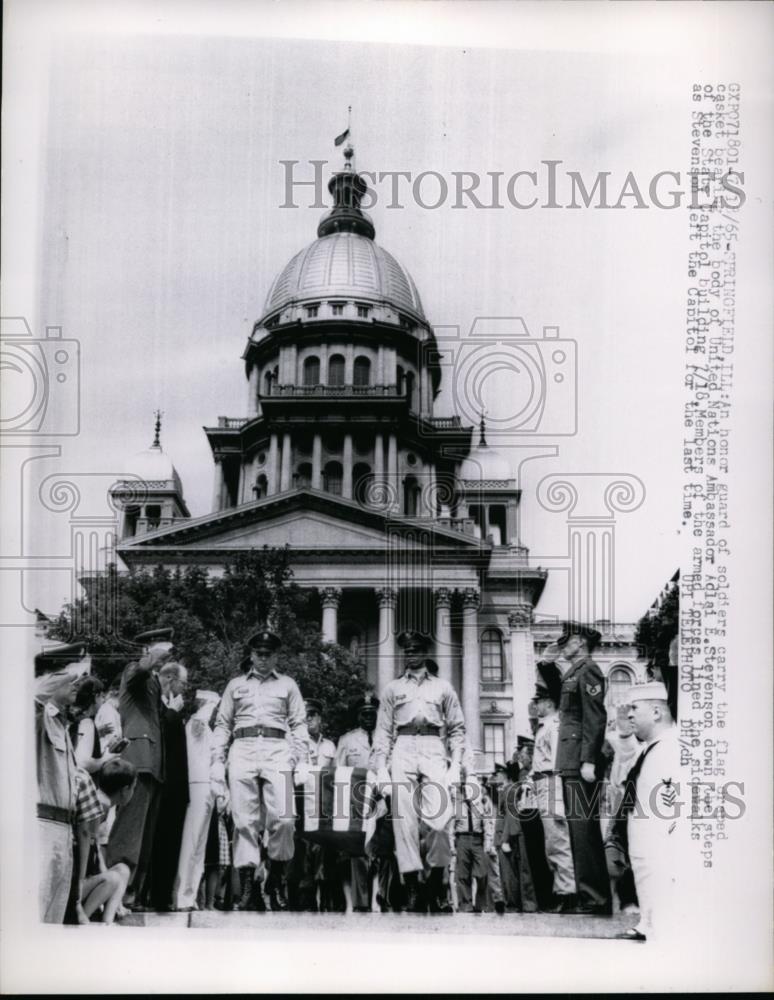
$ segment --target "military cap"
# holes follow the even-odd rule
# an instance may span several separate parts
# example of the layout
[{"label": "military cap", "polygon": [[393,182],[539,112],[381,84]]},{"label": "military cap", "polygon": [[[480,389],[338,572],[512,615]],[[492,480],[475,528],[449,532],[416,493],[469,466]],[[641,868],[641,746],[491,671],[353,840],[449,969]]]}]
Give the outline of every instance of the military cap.
[{"label": "military cap", "polygon": [[630,705],[643,700],[668,701],[668,695],[666,687],[662,682],[651,681],[649,682],[636,684],[631,687],[627,696],[627,700]]},{"label": "military cap", "polygon": [[170,627],[166,628],[160,628],[147,630],[136,635],[133,642],[142,645],[149,645],[162,642],[172,642],[174,633],[174,629]]},{"label": "military cap", "polygon": [[251,635],[246,641],[246,653],[262,646],[269,646],[273,651],[280,647],[281,642],[276,634],[265,628],[261,628]]},{"label": "military cap", "polygon": [[534,748],[534,738],[523,735],[517,736],[516,749],[519,750],[526,748]]},{"label": "military cap", "polygon": [[85,643],[80,642],[60,645],[43,650],[34,657],[34,671],[36,677],[64,671],[71,665],[78,668],[67,671],[75,676],[79,676],[83,673],[87,673],[89,669],[88,661],[82,666],[85,649]]},{"label": "military cap", "polygon": [[598,646],[602,637],[600,632],[589,626],[573,621],[568,621],[563,623],[562,632],[557,641],[557,645],[561,647],[566,644],[571,636],[577,635],[584,639],[592,649]]},{"label": "military cap", "polygon": [[397,642],[400,648],[404,648],[410,643],[414,643],[420,645],[422,649],[426,651],[429,647],[429,643],[427,637],[420,633],[414,630],[405,630],[397,636]]},{"label": "military cap", "polygon": [[350,711],[353,716],[358,715],[362,710],[371,709],[378,712],[379,704],[379,699],[370,692],[366,692],[361,696],[353,701],[350,706]]},{"label": "military cap", "polygon": [[560,670],[552,661],[540,661],[537,665],[538,678],[536,682],[535,699],[548,698],[558,707],[561,699],[562,678]]},{"label": "military cap", "polygon": [[310,713],[322,716],[323,712],[323,707],[320,700],[313,698],[304,698],[307,715]]}]

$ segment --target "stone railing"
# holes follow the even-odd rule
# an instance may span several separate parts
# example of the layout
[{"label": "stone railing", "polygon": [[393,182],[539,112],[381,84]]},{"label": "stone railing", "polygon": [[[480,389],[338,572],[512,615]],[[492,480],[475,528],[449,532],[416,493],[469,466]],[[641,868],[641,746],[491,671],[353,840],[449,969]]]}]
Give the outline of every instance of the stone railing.
[{"label": "stone railing", "polygon": [[218,429],[239,429],[247,424],[251,418],[246,417],[242,418],[236,418],[224,416],[218,416]]},{"label": "stone railing", "polygon": [[442,430],[453,430],[460,429],[462,425],[460,416],[455,415],[448,417],[437,417],[429,418],[427,422],[432,425],[435,429]]},{"label": "stone railing", "polygon": [[305,398],[404,398],[404,394],[399,392],[397,385],[326,385],[318,384],[309,386],[289,385],[272,385],[270,392],[264,398],[278,397]]}]

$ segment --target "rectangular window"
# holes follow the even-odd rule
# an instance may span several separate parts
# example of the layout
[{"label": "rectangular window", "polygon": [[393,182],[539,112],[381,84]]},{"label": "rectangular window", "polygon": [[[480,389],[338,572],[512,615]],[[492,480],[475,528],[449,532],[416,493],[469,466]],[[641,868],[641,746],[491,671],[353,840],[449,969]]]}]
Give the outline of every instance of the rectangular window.
[{"label": "rectangular window", "polygon": [[344,309],[344,305],[340,303],[336,303],[331,306],[333,316],[342,316]]},{"label": "rectangular window", "polygon": [[503,724],[493,724],[487,723],[483,725],[484,747],[487,769],[491,772],[494,768],[495,764],[505,764],[505,728]]},{"label": "rectangular window", "polygon": [[357,314],[359,318],[368,318],[370,310],[368,306],[364,306],[358,305],[357,308]]},{"label": "rectangular window", "polygon": [[318,316],[319,305],[311,305],[306,307],[306,313],[308,318],[314,318]]}]

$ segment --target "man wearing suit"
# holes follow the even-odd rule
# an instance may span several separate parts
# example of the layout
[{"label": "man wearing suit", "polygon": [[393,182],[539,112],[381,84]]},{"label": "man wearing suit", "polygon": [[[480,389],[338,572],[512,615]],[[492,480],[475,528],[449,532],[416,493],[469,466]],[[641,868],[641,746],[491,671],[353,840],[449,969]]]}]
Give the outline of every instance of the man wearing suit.
[{"label": "man wearing suit", "polygon": [[601,640],[600,632],[574,622],[568,622],[556,643],[546,649],[543,660],[558,662],[563,674],[559,710],[559,741],[555,769],[561,776],[574,863],[578,897],[575,912],[607,915],[611,913],[611,893],[599,818],[599,810],[604,763],[601,753],[607,723],[604,676],[591,655]]},{"label": "man wearing suit", "polygon": [[127,897],[127,906],[141,910],[150,905],[150,864],[165,769],[164,743],[162,733],[162,717],[164,708],[158,672],[173,655],[172,628],[149,630],[136,636],[135,641],[144,647],[140,660],[129,664],[124,671],[120,685],[119,708],[124,736],[129,742],[122,756],[134,765],[138,773],[137,786],[129,803],[118,813],[110,835],[107,850],[109,868],[118,863],[125,863],[133,873]]}]

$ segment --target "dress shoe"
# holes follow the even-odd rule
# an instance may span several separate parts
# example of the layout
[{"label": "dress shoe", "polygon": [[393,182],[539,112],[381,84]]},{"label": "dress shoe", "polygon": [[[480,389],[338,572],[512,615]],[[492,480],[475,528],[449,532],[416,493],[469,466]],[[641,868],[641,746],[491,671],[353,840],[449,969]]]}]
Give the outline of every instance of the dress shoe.
[{"label": "dress shoe", "polygon": [[505,902],[502,900],[497,900],[494,904],[495,912],[499,915],[504,915],[505,911]]},{"label": "dress shoe", "polygon": [[288,910],[288,904],[286,896],[284,875],[285,871],[285,866],[284,862],[271,859],[269,869],[269,875],[265,886],[269,899],[269,903],[270,907],[273,912],[282,912]]},{"label": "dress shoe", "polygon": [[412,913],[426,913],[426,908],[425,901],[419,885],[417,873],[409,873],[404,876],[406,893],[406,901],[405,910]]},{"label": "dress shoe", "polygon": [[549,912],[561,914],[574,912],[577,905],[577,897],[573,894],[555,894],[553,902]]},{"label": "dress shoe", "polygon": [[639,942],[643,942],[647,940],[646,935],[643,934],[635,928],[630,928],[622,932],[616,934],[614,938],[621,940],[625,940]]}]

